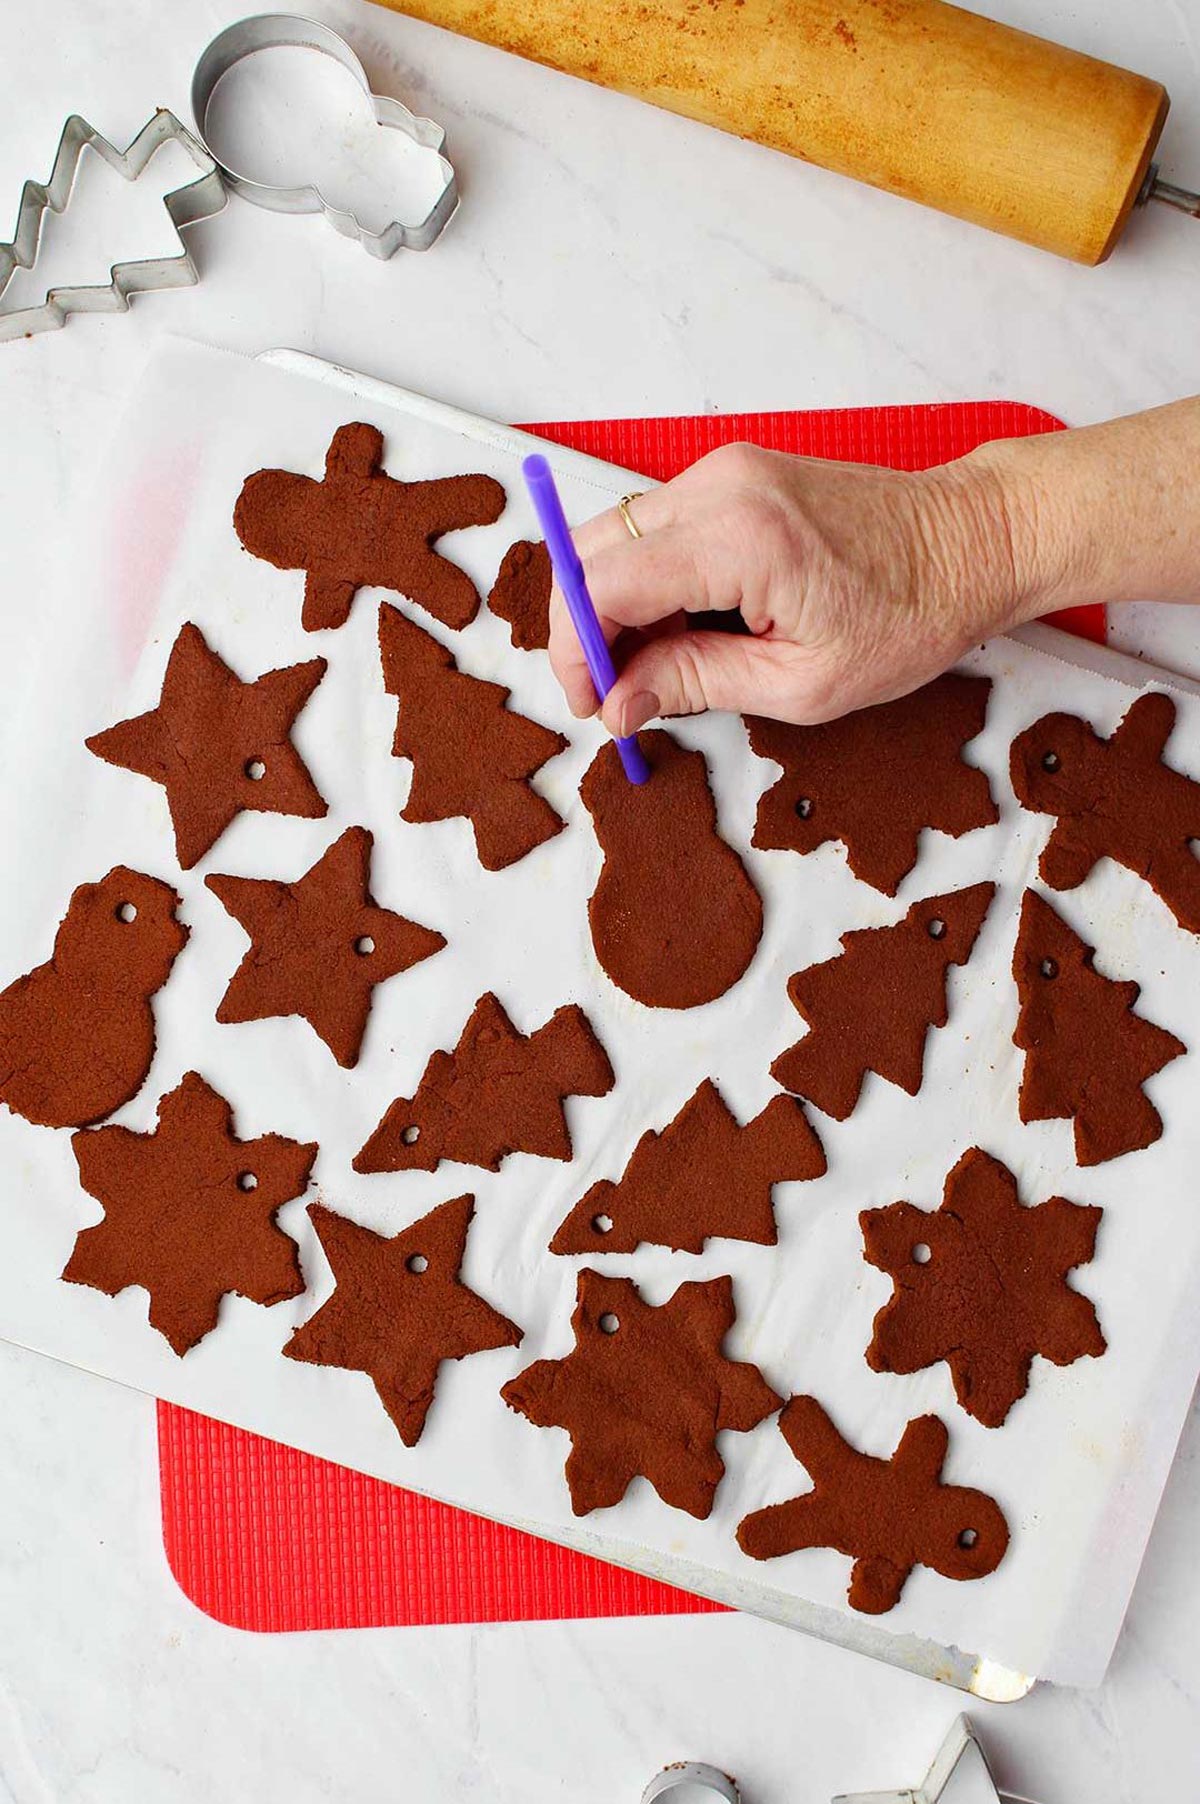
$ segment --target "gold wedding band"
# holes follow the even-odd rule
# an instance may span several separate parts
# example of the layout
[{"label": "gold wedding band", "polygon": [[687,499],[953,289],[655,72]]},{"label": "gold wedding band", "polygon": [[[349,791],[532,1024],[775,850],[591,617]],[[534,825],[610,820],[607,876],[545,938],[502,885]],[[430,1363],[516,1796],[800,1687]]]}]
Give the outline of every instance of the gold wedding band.
[{"label": "gold wedding band", "polygon": [[636,491],[622,497],[617,504],[617,509],[623,522],[632,538],[636,540],[641,539],[643,534],[632,516],[630,509],[631,503],[644,495],[646,491]]}]

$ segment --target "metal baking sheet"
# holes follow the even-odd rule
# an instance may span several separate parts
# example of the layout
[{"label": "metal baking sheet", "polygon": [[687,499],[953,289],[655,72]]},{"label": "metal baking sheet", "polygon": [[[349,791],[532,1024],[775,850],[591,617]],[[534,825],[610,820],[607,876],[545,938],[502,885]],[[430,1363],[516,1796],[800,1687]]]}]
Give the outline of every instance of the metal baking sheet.
[{"label": "metal baking sheet", "polygon": [[[612,986],[594,961],[585,916],[600,857],[575,789],[601,738],[597,725],[570,721],[544,658],[512,651],[504,625],[485,611],[459,636],[428,623],[469,672],[509,684],[516,707],[569,734],[572,744],[537,780],[568,829],[508,872],[481,872],[466,822],[414,827],[399,821],[409,768],[388,755],[396,708],[378,680],[375,592],[362,591],[340,632],[307,636],[300,627],[301,578],[247,557],[231,529],[232,506],[246,473],[268,464],[320,473],[329,436],[346,419],[371,419],[385,431],[387,469],[404,478],[485,469],[506,483],[510,506],[497,526],[450,536],[441,545],[486,591],[508,543],[535,530],[517,475],[526,436],[292,354],[267,364],[184,343],[159,352],[134,397],[62,573],[40,609],[21,701],[0,728],[0,828],[14,875],[0,899],[4,978],[43,960],[70,888],[122,861],[175,881],[193,935],[158,1003],[159,1046],[147,1086],[117,1119],[146,1130],[159,1097],[194,1067],[232,1100],[243,1135],[272,1130],[320,1142],[315,1188],[328,1204],[381,1231],[395,1232],[442,1199],[472,1189],[479,1203],[464,1276],[526,1329],[525,1345],[446,1366],[421,1444],[404,1450],[364,1376],[292,1364],[278,1356],[293,1327],[329,1293],[330,1276],[298,1200],[280,1218],[299,1243],[310,1294],[267,1310],[229,1297],[216,1332],[180,1361],[147,1326],[143,1291],[113,1299],[57,1280],[77,1231],[100,1213],[78,1184],[68,1138],[0,1114],[1,1335],[198,1410],[993,1697],[1018,1696],[1036,1676],[1097,1683],[1120,1626],[1200,1363],[1200,1215],[1192,1195],[1200,1145],[1193,1053],[1150,1082],[1169,1131],[1153,1148],[1085,1173],[1075,1169],[1069,1123],[1019,1124],[1011,953],[1019,897],[1031,879],[1048,823],[1017,808],[1006,778],[1012,736],[1049,707],[1076,706],[1108,732],[1141,686],[1168,683],[1180,700],[1172,761],[1200,775],[1200,697],[1176,678],[1041,628],[977,651],[964,664],[996,679],[987,727],[969,754],[991,774],[1002,823],[955,841],[931,833],[894,904],[853,880],[834,845],[804,859],[749,848],[755,805],[775,769],[751,755],[736,717],[680,722],[671,729],[707,754],[723,832],[742,852],[767,902],[764,941],[748,976],[719,1002],[677,1016],[643,1010]],[[778,1249],[713,1242],[699,1259],[652,1248],[607,1262],[661,1301],[685,1278],[732,1272],[740,1316],[728,1350],[756,1361],[779,1390],[816,1393],[853,1441],[887,1454],[911,1415],[935,1409],[952,1429],[947,1478],[991,1491],[1008,1512],[1014,1543],[994,1576],[963,1586],[918,1569],[889,1617],[868,1622],[845,1606],[848,1561],[822,1549],[760,1566],[740,1555],[732,1531],[744,1512],[806,1487],[773,1422],[721,1440],[728,1473],[706,1524],[668,1510],[642,1480],[616,1509],[577,1523],[561,1476],[567,1437],[534,1429],[499,1403],[498,1387],[531,1358],[567,1352],[576,1263],[547,1255],[548,1236],[588,1183],[618,1173],[644,1127],[663,1125],[706,1075],[745,1119],[773,1093],[766,1067],[802,1028],[784,994],[789,972],[834,953],[841,931],[896,920],[916,897],[987,878],[1001,887],[969,967],[951,975],[951,1025],[929,1039],[925,1085],[916,1100],[873,1078],[849,1122],[814,1117],[830,1160],[825,1179],[777,1188]],[[1106,1208],[1096,1259],[1076,1280],[1097,1302],[1110,1353],[1061,1372],[1038,1361],[1030,1394],[995,1433],[957,1410],[945,1366],[908,1378],[872,1375],[862,1355],[890,1281],[862,1263],[857,1211],[903,1197],[935,1207],[947,1169],[973,1143],[1007,1161],[1031,1203],[1056,1193]],[[296,734],[331,811],[324,822],[243,815],[195,871],[178,876],[162,790],[87,754],[84,735],[155,703],[170,642],[189,618],[242,675],[322,653],[331,665]],[[352,823],[374,830],[376,896],[447,934],[449,950],[379,989],[360,1066],[342,1072],[302,1022],[217,1026],[213,1012],[246,941],[202,883],[206,871],[294,877]],[[491,987],[527,1030],[567,999],[583,1003],[619,1074],[613,1095],[567,1105],[577,1158],[570,1166],[514,1155],[497,1175],[448,1164],[433,1174],[356,1177],[349,1160],[395,1094],[411,1094],[432,1048],[452,1045],[477,995]],[[1142,1010],[1188,1041],[1200,1016],[1200,946],[1131,874],[1106,864],[1056,906],[1097,948],[1102,971],[1143,983]],[[555,449],[568,516],[579,521],[637,483],[628,473]]]}]

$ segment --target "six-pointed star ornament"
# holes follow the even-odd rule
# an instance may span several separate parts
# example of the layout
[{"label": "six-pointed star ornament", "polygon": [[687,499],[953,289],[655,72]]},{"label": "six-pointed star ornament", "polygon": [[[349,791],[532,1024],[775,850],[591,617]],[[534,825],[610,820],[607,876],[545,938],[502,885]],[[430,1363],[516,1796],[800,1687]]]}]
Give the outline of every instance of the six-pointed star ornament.
[{"label": "six-pointed star ornament", "polygon": [[159,1103],[157,1129],[146,1135],[115,1124],[75,1133],[71,1139],[83,1187],[104,1206],[104,1220],[81,1231],[62,1277],[114,1295],[135,1284],[149,1292],[149,1321],[181,1356],[216,1326],[221,1297],[232,1292],[264,1305],[299,1295],[304,1288],[295,1242],[274,1223],[278,1208],[304,1191],[318,1148],[270,1133],[245,1142],[234,1136],[230,1104],[193,1071]]},{"label": "six-pointed star ornament", "polygon": [[1103,1210],[1056,1197],[1034,1207],[1022,1204],[1012,1172],[978,1147],[964,1153],[946,1179],[941,1207],[929,1213],[905,1201],[860,1213],[866,1261],[892,1276],[894,1296],[877,1312],[866,1362],[876,1371],[911,1374],[945,1359],[951,1370],[957,1399],[966,1411],[988,1427],[1000,1427],[1013,1404],[1025,1394],[1035,1354],[1063,1367],[1085,1356],[1098,1357],[1107,1349],[1092,1302],[1067,1282],[1070,1270],[1091,1260]]},{"label": "six-pointed star ornament", "polygon": [[619,1504],[635,1475],[647,1478],[664,1502],[702,1520],[708,1517],[725,1467],[716,1442],[720,1430],[749,1431],[779,1408],[781,1400],[753,1364],[729,1359],[721,1348],[736,1319],[731,1277],[684,1283],[659,1307],[646,1303],[631,1280],[581,1270],[572,1324],[576,1346],[566,1358],[537,1360],[502,1389],[503,1400],[537,1426],[566,1428],[572,1441],[565,1472],[575,1515]]}]

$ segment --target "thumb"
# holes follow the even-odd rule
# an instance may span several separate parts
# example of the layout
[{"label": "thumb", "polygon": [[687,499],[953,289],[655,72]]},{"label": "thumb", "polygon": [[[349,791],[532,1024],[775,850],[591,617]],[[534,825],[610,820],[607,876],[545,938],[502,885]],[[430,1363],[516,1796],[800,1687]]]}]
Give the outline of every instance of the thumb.
[{"label": "thumb", "polygon": [[629,736],[657,716],[696,714],[710,709],[771,714],[790,702],[794,708],[798,673],[779,657],[783,648],[769,640],[721,632],[689,631],[646,640],[626,664],[604,702],[601,714],[605,727],[617,736]]}]

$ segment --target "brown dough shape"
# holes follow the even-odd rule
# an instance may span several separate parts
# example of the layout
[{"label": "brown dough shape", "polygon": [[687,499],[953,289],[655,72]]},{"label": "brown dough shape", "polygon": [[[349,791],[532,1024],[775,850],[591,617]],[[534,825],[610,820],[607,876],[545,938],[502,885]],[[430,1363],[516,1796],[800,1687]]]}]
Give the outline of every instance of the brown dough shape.
[{"label": "brown dough shape", "polygon": [[632,1280],[581,1270],[572,1322],[576,1346],[566,1358],[538,1360],[501,1389],[504,1402],[538,1426],[566,1428],[572,1441],[565,1471],[575,1516],[619,1504],[634,1476],[645,1476],[664,1503],[702,1520],[709,1516],[717,1486],[726,1471],[715,1440],[721,1430],[749,1431],[779,1408],[781,1400],[754,1365],[726,1358],[721,1347],[736,1318],[731,1277],[682,1284],[662,1306],[647,1305]]},{"label": "brown dough shape", "polygon": [[568,1095],[604,1096],[616,1082],[608,1058],[579,1006],[561,1006],[543,1026],[526,1036],[516,1030],[496,996],[489,992],[478,1000],[452,1053],[439,1049],[430,1056],[414,1099],[396,1098],[352,1163],[362,1173],[419,1169],[432,1172],[443,1158],[496,1171],[507,1154],[516,1151],[567,1161],[573,1156],[563,1103]]},{"label": "brown dough shape", "polygon": [[51,958],[0,992],[0,1101],[32,1123],[49,1127],[84,1126],[103,1119],[134,1097],[150,1071],[156,1040],[151,998],[165,983],[189,932],[174,916],[181,899],[167,883],[119,865],[98,882],[76,887],[56,934]]},{"label": "brown dough shape", "polygon": [[149,1291],[149,1324],[163,1334],[178,1355],[184,1354],[216,1326],[221,1297],[233,1292],[265,1306],[301,1294],[305,1287],[295,1242],[274,1223],[277,1210],[305,1189],[319,1147],[271,1134],[244,1141],[234,1135],[230,1104],[193,1071],[158,1104],[156,1130],[143,1135],[116,1124],[72,1135],[82,1186],[104,1206],[104,1221],[81,1231],[61,1277],[114,1296],[133,1285]]},{"label": "brown dough shape", "polygon": [[720,836],[704,753],[683,747],[661,729],[636,735],[652,773],[648,782],[636,787],[625,776],[615,743],[606,741],[584,776],[578,793],[592,818],[604,861],[588,910],[593,944],[600,964],[616,985],[645,1006],[678,1009],[696,1007],[724,995],[747,970],[762,936],[762,900],[736,851]]},{"label": "brown dough shape", "polygon": [[433,1397],[440,1362],[521,1343],[522,1331],[465,1285],[458,1276],[474,1208],[473,1196],[465,1195],[441,1204],[396,1236],[388,1239],[315,1203],[307,1211],[333,1272],[336,1287],[329,1299],[294,1333],[282,1351],[288,1359],[365,1373],[406,1446],[413,1447],[420,1438]]},{"label": "brown dough shape", "polygon": [[215,874],[205,882],[252,940],[217,1009],[218,1022],[235,1023],[298,1014],[307,1020],[344,1068],[357,1063],[375,985],[423,961],[446,945],[444,936],[376,904],[368,886],[373,836],[363,827],[350,827],[294,884]]},{"label": "brown dough shape", "polygon": [[778,1423],[790,1450],[811,1476],[814,1488],[804,1495],[748,1514],[736,1530],[741,1550],[755,1560],[768,1560],[808,1548],[831,1547],[854,1560],[848,1597],[852,1609],[876,1615],[893,1609],[914,1566],[923,1565],[959,1582],[984,1577],[996,1569],[1008,1548],[1009,1529],[996,1500],[978,1490],[942,1483],[941,1473],[948,1446],[948,1431],[936,1415],[910,1420],[892,1457],[883,1459],[860,1452],[843,1439],[820,1404],[810,1396],[796,1396],[783,1409]]},{"label": "brown dough shape", "polygon": [[549,607],[553,578],[550,556],[544,543],[521,540],[510,546],[503,559],[495,582],[487,598],[490,611],[510,625],[511,642],[515,648],[528,651],[547,648],[549,643]]},{"label": "brown dough shape", "polygon": [[1022,1122],[1073,1117],[1075,1156],[1080,1166],[1094,1165],[1153,1144],[1162,1134],[1162,1119],[1141,1088],[1146,1080],[1188,1049],[1174,1034],[1133,1012],[1141,988],[1136,982],[1107,979],[1094,969],[1094,949],[1073,932],[1044,898],[1028,890],[1023,900],[1013,965],[1020,1003],[1013,1043],[1027,1054],[1018,1099]]},{"label": "brown dough shape", "polygon": [[379,610],[379,640],[385,689],[399,701],[392,755],[412,760],[412,787],[400,818],[416,824],[464,817],[471,820],[479,862],[488,870],[504,869],[559,832],[565,823],[528,781],[541,766],[566,748],[568,739],[507,707],[508,688],[460,672],[450,651],[386,602]]},{"label": "brown dough shape", "polygon": [[894,1295],[876,1315],[866,1363],[875,1371],[911,1374],[944,1360],[949,1364],[958,1403],[986,1427],[999,1427],[1027,1389],[1033,1356],[1039,1354],[1062,1368],[1085,1356],[1100,1357],[1107,1349],[1092,1302],[1067,1283],[1068,1272],[1092,1259],[1102,1209],[1055,1198],[1033,1208],[1021,1205],[1014,1175],[996,1159],[975,1147],[964,1154],[947,1177],[940,1209],[929,1213],[904,1202],[860,1213],[866,1261],[892,1277]]},{"label": "brown dough shape", "polygon": [[1100,858],[1110,857],[1145,880],[1186,930],[1200,935],[1200,861],[1193,846],[1200,840],[1200,784],[1162,762],[1176,719],[1175,702],[1163,692],[1139,695],[1109,739],[1099,736],[1089,722],[1064,712],[1048,714],[1018,736],[1010,752],[1010,776],[1017,798],[1027,809],[1057,817],[1040,859],[1039,876],[1053,890],[1069,890],[1082,883]]},{"label": "brown dough shape", "polygon": [[771,1193],[775,1183],[818,1178],[827,1170],[822,1146],[797,1099],[777,1094],[751,1122],[740,1126],[710,1079],[705,1079],[665,1129],[643,1133],[619,1181],[601,1180],[592,1186],[560,1225],[549,1247],[556,1254],[629,1253],[645,1242],[700,1254],[708,1238],[732,1238],[770,1246],[778,1241]]},{"label": "brown dough shape", "polygon": [[999,819],[986,773],[962,760],[962,748],[983,730],[991,684],[990,679],[951,672],[909,695],[814,726],[797,726],[752,716],[745,719],[753,752],[783,765],[783,774],[760,800],[752,843],[757,847],[809,853],[827,841],[842,841],[853,875],[891,896],[917,862],[920,831],[929,827],[956,837]]},{"label": "brown dough shape", "polygon": [[144,775],[165,787],[179,862],[184,870],[196,865],[242,809],[321,819],[328,810],[289,736],[293,724],[327,669],[323,657],[268,672],[245,683],[208,646],[198,627],[188,622],[181,629],[169,657],[158,707],[87,738],[87,748],[106,762]]},{"label": "brown dough shape", "polygon": [[339,427],[329,445],[323,481],[280,469],[261,470],[246,478],[234,511],[234,527],[245,549],[282,570],[303,569],[306,575],[301,625],[310,632],[344,625],[358,587],[373,586],[397,590],[450,628],[463,628],[476,617],[479,597],[467,573],[434,550],[435,542],[446,532],[495,523],[503,512],[507,500],[502,485],[488,475],[472,474],[409,482],[398,481],[382,471],[383,437],[377,428],[362,422]]},{"label": "brown dough shape", "polygon": [[872,1071],[914,1096],[921,1087],[927,1031],[948,1021],[947,978],[949,966],[967,963],[995,892],[995,884],[983,883],[915,902],[900,922],[890,927],[857,930],[841,935],[842,954],[791,976],[787,995],[810,1026],[807,1036],[774,1060],[770,1074],[785,1088],[805,1097],[837,1120],[847,1119],[857,1104],[867,1071]]}]

